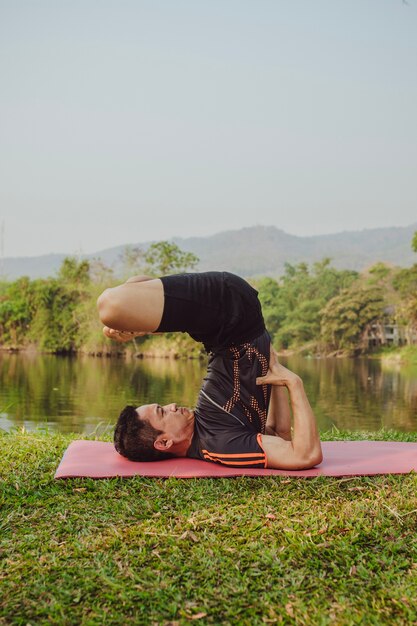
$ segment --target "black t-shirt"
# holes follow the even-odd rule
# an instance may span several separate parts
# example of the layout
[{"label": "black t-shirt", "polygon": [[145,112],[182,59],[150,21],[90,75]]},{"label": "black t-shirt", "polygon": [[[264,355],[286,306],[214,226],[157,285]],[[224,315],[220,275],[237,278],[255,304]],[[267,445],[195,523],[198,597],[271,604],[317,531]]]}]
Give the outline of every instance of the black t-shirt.
[{"label": "black t-shirt", "polygon": [[266,457],[261,445],[261,434],[265,432],[265,428],[270,397],[270,385],[256,386],[256,378],[267,374],[270,352],[270,337],[266,330],[261,335],[251,341],[216,351],[210,356],[207,374],[200,392],[195,410],[195,426],[194,435],[187,456],[230,466],[258,468],[266,467]]},{"label": "black t-shirt", "polygon": [[266,459],[261,444],[261,432],[264,434],[270,395],[270,386],[256,386],[256,377],[265,375],[268,369],[270,348],[270,337],[266,331],[257,291],[242,278],[230,272],[212,272],[190,273],[161,277],[164,289],[164,310],[158,332],[186,332],[197,341],[201,341],[210,354],[207,374],[200,392],[195,412],[195,431],[187,456],[238,467],[266,467]]}]

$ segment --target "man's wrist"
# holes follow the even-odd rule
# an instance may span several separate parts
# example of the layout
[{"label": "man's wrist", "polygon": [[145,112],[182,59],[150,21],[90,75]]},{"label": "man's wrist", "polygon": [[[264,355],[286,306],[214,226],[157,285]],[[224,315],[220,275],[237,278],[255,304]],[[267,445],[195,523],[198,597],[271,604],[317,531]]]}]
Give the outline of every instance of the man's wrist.
[{"label": "man's wrist", "polygon": [[289,380],[287,386],[288,390],[290,393],[299,391],[303,389],[303,382],[301,378],[297,376],[296,375],[293,379]]}]

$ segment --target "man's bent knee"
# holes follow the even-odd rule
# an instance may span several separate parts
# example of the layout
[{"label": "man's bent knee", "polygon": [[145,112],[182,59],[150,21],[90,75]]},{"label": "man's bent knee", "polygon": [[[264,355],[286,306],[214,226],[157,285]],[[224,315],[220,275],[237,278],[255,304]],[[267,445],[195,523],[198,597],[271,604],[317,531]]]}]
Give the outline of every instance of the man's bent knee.
[{"label": "man's bent knee", "polygon": [[108,288],[100,295],[97,301],[97,305],[100,321],[105,325],[113,328],[117,325],[119,309],[117,305],[117,298],[114,292],[114,288]]},{"label": "man's bent knee", "polygon": [[154,332],[159,326],[162,316],[164,305],[164,296],[162,282],[156,279],[145,282],[126,283],[106,290],[99,296],[97,303],[100,320],[105,325],[117,330],[125,330],[139,332]]}]

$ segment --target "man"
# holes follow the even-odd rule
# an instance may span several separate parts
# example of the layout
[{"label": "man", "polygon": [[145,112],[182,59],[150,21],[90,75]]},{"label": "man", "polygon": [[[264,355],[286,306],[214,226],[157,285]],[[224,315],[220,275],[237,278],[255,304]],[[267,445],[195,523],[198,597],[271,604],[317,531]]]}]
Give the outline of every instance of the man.
[{"label": "man", "polygon": [[[150,461],[179,456],[186,456],[231,466],[285,469],[307,469],[323,461],[316,421],[303,387],[300,377],[280,364],[271,346],[256,291],[245,280],[227,272],[207,272],[175,275],[154,279],[144,276],[137,276],[114,288],[105,290],[98,300],[99,314],[107,337],[123,342],[144,334],[180,331],[203,343],[209,355],[208,370],[194,410],[172,404],[161,407],[158,403],[138,407],[128,406],[120,414],[115,432],[115,446],[118,452],[132,460]],[[294,424],[291,432],[290,400]]]}]

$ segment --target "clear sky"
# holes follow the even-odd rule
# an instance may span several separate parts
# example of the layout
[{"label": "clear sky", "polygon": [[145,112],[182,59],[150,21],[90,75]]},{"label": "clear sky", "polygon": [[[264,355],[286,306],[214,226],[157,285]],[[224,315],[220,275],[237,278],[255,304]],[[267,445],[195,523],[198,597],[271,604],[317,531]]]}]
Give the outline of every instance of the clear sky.
[{"label": "clear sky", "polygon": [[115,245],[181,236],[204,235],[255,224],[274,225],[294,234],[308,235],[417,222],[417,0],[168,0],[0,0],[0,225],[4,222],[4,256],[22,256],[55,252],[93,252]]}]

